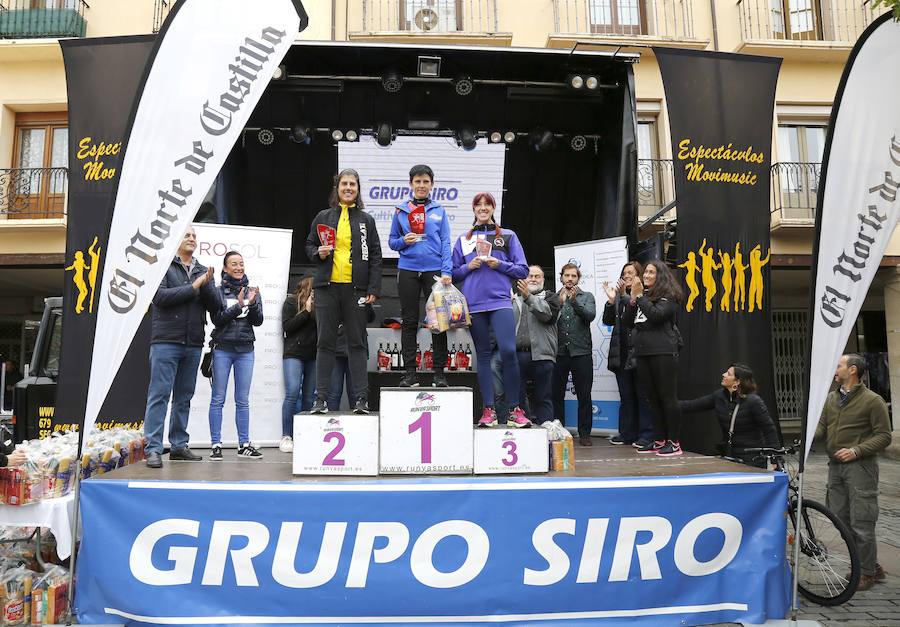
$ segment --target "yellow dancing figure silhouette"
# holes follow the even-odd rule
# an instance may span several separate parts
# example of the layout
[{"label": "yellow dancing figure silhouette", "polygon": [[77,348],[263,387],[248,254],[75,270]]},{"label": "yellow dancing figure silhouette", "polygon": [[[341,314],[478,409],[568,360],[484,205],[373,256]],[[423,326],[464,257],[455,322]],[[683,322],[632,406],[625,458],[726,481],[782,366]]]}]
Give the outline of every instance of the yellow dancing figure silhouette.
[{"label": "yellow dancing figure silhouette", "polygon": [[714,252],[711,245],[708,250],[704,252],[706,245],[706,238],[704,238],[699,250],[699,253],[703,261],[702,266],[702,280],[705,291],[705,308],[707,312],[712,311],[712,300],[716,293],[716,282],[712,272],[722,267],[714,262],[713,256]]},{"label": "yellow dancing figure silhouette", "polygon": [[718,251],[718,255],[721,262],[721,266],[723,270],[722,281],[724,293],[720,305],[721,311],[730,312],[730,298],[732,286],[732,270],[733,262],[728,252]]},{"label": "yellow dancing figure silhouette", "polygon": [[745,305],[746,292],[745,283],[745,271],[750,267],[743,264],[743,257],[740,251],[740,241],[735,246],[735,254],[733,258],[733,265],[735,273],[734,280],[734,308],[736,312],[745,310]]},{"label": "yellow dancing figure silhouette", "polygon": [[[99,265],[100,248],[98,245],[98,239],[96,236],[88,250],[88,253],[91,259],[91,263],[89,275],[90,294],[89,309],[89,313],[92,313],[92,311],[96,281]],[[96,250],[93,249],[96,245]]]},{"label": "yellow dancing figure silhouette", "polygon": [[83,251],[75,251],[75,259],[72,265],[64,269],[67,270],[74,270],[75,273],[72,279],[78,289],[78,298],[75,309],[75,313],[81,313],[84,309],[83,303],[88,294],[88,290],[84,278],[84,271],[91,268],[85,264]]},{"label": "yellow dancing figure silhouette", "polygon": [[767,249],[767,254],[765,258],[761,260],[761,247],[758,245],[750,251],[750,260],[751,278],[749,290],[749,311],[754,312],[754,304],[756,309],[762,309],[763,295],[762,267],[769,262],[770,256],[770,249]]},{"label": "yellow dancing figure silhouette", "polygon": [[696,260],[696,254],[691,250],[688,254],[688,259],[684,263],[677,266],[686,270],[685,279],[690,291],[685,309],[689,312],[693,310],[693,302],[699,294],[699,290],[696,277],[696,273],[700,270]]}]

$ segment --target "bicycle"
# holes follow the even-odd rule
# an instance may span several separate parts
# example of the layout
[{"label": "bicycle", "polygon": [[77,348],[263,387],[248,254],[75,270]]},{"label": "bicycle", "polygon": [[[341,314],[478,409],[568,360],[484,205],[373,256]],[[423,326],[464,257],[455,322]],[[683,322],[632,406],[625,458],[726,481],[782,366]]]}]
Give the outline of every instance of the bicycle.
[{"label": "bicycle", "polygon": [[[801,524],[799,531],[800,545],[798,564],[793,564],[798,494],[799,490],[795,465],[785,460],[785,456],[794,455],[800,447],[796,445],[784,448],[752,448],[742,449],[743,453],[757,455],[756,460],[765,457],[773,466],[776,471],[785,472],[789,478],[788,513],[790,524],[787,529],[787,559],[797,577],[799,592],[808,600],[823,606],[839,605],[849,600],[856,592],[861,574],[861,567],[856,546],[850,530],[840,519],[823,504],[804,497],[800,508]],[[732,458],[727,458],[733,461],[742,461]]]}]

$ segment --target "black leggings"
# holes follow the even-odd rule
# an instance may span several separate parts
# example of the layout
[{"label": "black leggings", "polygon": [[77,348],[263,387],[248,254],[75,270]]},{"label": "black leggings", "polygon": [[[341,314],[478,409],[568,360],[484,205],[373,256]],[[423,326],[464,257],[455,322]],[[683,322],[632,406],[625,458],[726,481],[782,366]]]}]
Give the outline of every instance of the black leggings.
[{"label": "black leggings", "polygon": [[677,397],[677,355],[655,355],[635,358],[639,383],[650,401],[652,407],[654,436],[655,441],[671,440],[675,442],[679,442],[681,423],[681,415]]}]

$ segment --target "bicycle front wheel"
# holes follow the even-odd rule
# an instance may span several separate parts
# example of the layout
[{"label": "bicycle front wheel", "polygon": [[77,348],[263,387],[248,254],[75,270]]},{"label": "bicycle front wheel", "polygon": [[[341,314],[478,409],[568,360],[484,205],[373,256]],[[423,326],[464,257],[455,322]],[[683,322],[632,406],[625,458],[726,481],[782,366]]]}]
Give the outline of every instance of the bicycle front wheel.
[{"label": "bicycle front wheel", "polygon": [[804,499],[801,509],[801,523],[799,533],[800,548],[798,564],[792,564],[797,500],[793,498],[790,507],[790,527],[787,531],[787,544],[788,558],[798,579],[798,589],[805,598],[820,605],[830,606],[842,604],[850,599],[856,591],[860,579],[861,569],[855,542],[848,527],[822,504],[815,501]]}]

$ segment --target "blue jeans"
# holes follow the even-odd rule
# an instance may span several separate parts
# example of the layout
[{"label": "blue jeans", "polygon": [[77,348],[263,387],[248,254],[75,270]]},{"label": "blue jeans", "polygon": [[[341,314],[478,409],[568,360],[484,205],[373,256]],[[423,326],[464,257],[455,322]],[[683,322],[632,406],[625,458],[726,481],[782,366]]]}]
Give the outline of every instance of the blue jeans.
[{"label": "blue jeans", "polygon": [[334,359],[334,363],[331,376],[329,393],[326,401],[329,411],[338,411],[340,407],[345,385],[350,399],[351,409],[354,402],[353,397],[353,386],[351,374],[349,366],[349,360],[347,356],[335,355]]},{"label": "blue jeans", "polygon": [[188,446],[189,437],[187,430],[191,400],[193,396],[202,351],[201,347],[190,347],[179,344],[163,343],[156,343],[150,345],[150,379],[144,425],[144,432],[147,439],[146,452],[163,453],[163,435],[166,412],[170,397],[172,401],[168,439],[173,450],[183,449]]},{"label": "blue jeans", "polygon": [[628,443],[639,441],[648,442],[653,440],[653,422],[650,404],[649,400],[638,383],[636,370],[620,370],[615,373],[620,397],[619,420],[618,430],[621,438]]},{"label": "blue jeans", "polygon": [[296,412],[298,399],[301,395],[301,385],[302,387],[302,396],[299,411],[308,411],[313,404],[315,391],[315,360],[302,360],[295,358],[283,358],[283,369],[285,392],[285,396],[282,407],[282,431],[285,436],[293,436],[293,417]]},{"label": "blue jeans", "polygon": [[553,419],[553,403],[551,385],[555,363],[551,360],[532,360],[531,352],[525,351],[518,351],[519,367],[521,375],[520,407],[524,408],[528,407],[526,395],[526,383],[529,379],[533,381],[534,389],[533,399],[534,403],[532,408],[536,424],[542,424]]},{"label": "blue jeans", "polygon": [[501,356],[504,386],[507,401],[511,403],[519,401],[519,371],[515,340],[515,322],[512,307],[492,311],[472,313],[470,331],[477,355],[477,378],[485,408],[494,406],[494,394],[493,377],[491,369],[491,353],[490,330],[493,330],[497,345]]},{"label": "blue jeans", "polygon": [[508,406],[503,386],[503,374],[502,361],[499,349],[494,348],[491,357],[491,368],[493,380],[493,385],[495,405],[494,406],[498,416],[504,416],[508,414]]},{"label": "blue jeans", "polygon": [[224,405],[229,376],[233,367],[235,382],[234,389],[235,409],[235,420],[238,436],[239,445],[250,443],[249,432],[249,394],[253,372],[254,358],[254,351],[241,353],[215,349],[213,363],[212,392],[209,413],[210,436],[212,444],[221,444],[222,409]]}]

